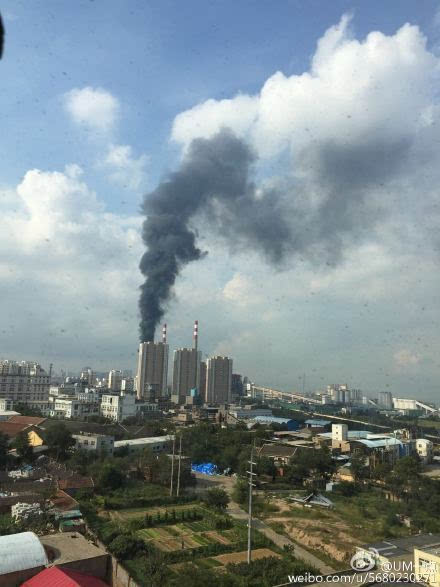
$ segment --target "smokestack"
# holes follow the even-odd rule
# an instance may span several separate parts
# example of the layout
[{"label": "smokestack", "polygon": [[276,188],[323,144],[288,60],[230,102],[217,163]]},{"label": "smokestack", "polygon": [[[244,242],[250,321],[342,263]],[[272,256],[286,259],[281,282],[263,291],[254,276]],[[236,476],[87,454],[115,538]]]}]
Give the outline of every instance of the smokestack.
[{"label": "smokestack", "polygon": [[165,345],[167,341],[167,326],[166,322],[163,326],[162,333],[162,341]]},{"label": "smokestack", "polygon": [[197,319],[194,323],[193,343],[193,347],[197,352],[198,346],[198,321]]}]

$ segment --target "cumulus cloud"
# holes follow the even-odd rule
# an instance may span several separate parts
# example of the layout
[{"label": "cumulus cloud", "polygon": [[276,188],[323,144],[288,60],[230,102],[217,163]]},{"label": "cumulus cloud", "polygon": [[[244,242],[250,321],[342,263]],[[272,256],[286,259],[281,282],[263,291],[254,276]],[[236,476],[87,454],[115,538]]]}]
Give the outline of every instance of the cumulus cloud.
[{"label": "cumulus cloud", "polygon": [[110,179],[116,183],[126,188],[136,191],[145,187],[146,177],[146,169],[149,159],[146,154],[141,154],[137,159],[133,154],[133,148],[129,145],[115,145],[111,144],[104,159],[104,164],[110,171]]},{"label": "cumulus cloud", "polygon": [[[136,268],[140,252],[138,232],[140,222],[137,217],[125,217],[108,212],[103,202],[85,182],[81,168],[71,164],[63,171],[29,170],[15,190],[8,190],[8,205],[2,209],[2,230],[0,236],[0,273],[2,277],[0,287],[2,298],[8,300],[8,304],[1,307],[1,328],[4,345],[13,356],[55,361],[62,365],[64,360],[80,364],[90,356],[106,363],[118,360],[119,354],[123,353],[125,364],[127,355],[135,351],[137,314],[136,309],[137,288],[140,281]],[[131,340],[127,333],[133,331],[132,345],[127,346]]]},{"label": "cumulus cloud", "polygon": [[88,130],[102,133],[106,133],[112,131],[116,123],[118,116],[120,107],[118,99],[105,89],[87,86],[83,88],[75,88],[71,90],[64,95],[64,103],[66,110],[74,122],[87,128]]}]

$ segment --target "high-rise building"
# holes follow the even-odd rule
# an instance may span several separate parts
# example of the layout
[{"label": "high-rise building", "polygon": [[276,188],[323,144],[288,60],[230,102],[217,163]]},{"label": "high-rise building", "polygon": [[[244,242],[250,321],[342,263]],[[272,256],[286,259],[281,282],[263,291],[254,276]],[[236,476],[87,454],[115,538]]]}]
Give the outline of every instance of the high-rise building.
[{"label": "high-rise building", "polygon": [[137,397],[140,399],[145,399],[149,401],[154,401],[154,399],[165,396],[167,391],[168,354],[169,350],[168,344],[164,342],[144,342],[139,345],[138,367],[137,371],[136,384]]},{"label": "high-rise building", "polygon": [[192,389],[197,389],[200,394],[200,374],[201,352],[194,348],[182,348],[174,351],[172,401],[175,403],[184,404],[187,396],[189,396]]},{"label": "high-rise building", "polygon": [[95,385],[96,379],[96,375],[92,368],[88,367],[84,367],[84,368],[81,373],[80,378],[80,379],[84,381],[88,387],[94,387]]},{"label": "high-rise building", "polygon": [[46,402],[48,401],[50,385],[50,376],[38,363],[25,361],[19,362],[8,360],[0,360],[0,398],[7,398],[17,403],[28,403],[41,401]]},{"label": "high-rise building", "polygon": [[380,391],[378,395],[378,405],[384,408],[384,409],[391,410],[393,409],[393,397],[391,392],[387,391]]},{"label": "high-rise building", "polygon": [[233,373],[232,375],[231,386],[231,391],[233,398],[239,398],[243,396],[244,389],[243,384],[242,375]]},{"label": "high-rise building", "polygon": [[200,391],[200,395],[203,400],[206,401],[206,390],[207,370],[207,366],[206,362],[202,361],[200,363],[200,382],[199,387]]},{"label": "high-rise building", "polygon": [[121,386],[123,375],[122,376],[122,371],[118,370],[112,370],[109,372],[108,379],[108,389],[112,391],[121,391]]},{"label": "high-rise building", "polygon": [[121,382],[121,391],[129,392],[133,392],[134,390],[134,381],[133,377],[124,377]]},{"label": "high-rise building", "polygon": [[231,358],[219,356],[208,358],[207,367],[206,400],[207,403],[216,403],[218,404],[231,403],[232,364],[233,362]]}]

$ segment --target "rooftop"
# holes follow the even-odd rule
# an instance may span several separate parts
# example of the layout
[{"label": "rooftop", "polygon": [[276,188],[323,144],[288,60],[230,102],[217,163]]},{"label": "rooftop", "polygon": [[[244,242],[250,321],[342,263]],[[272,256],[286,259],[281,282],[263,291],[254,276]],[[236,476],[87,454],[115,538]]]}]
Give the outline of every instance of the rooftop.
[{"label": "rooftop", "polygon": [[436,547],[440,549],[440,534],[420,534],[418,535],[410,536],[403,538],[389,540],[361,546],[365,549],[372,548],[378,551],[380,556],[392,558],[406,554],[412,554],[414,548],[423,549],[423,550]]},{"label": "rooftop", "polygon": [[56,567],[51,567],[42,571],[30,579],[23,583],[23,587],[48,587],[46,586],[59,587],[103,587],[107,585],[99,578],[67,569]]},{"label": "rooftop", "polygon": [[284,457],[291,458],[295,453],[298,447],[284,445],[268,444],[264,444],[260,449],[257,456],[278,457]]},{"label": "rooftop", "polygon": [[58,480],[58,488],[62,490],[70,489],[74,489],[93,488],[94,484],[91,477],[84,477],[80,475],[71,475],[73,476]]},{"label": "rooftop", "polygon": [[308,425],[317,426],[321,426],[323,427],[331,424],[331,421],[320,419],[307,419],[309,420],[305,420],[304,424]]},{"label": "rooftop", "polygon": [[47,418],[18,415],[13,415],[7,422],[18,423],[25,425],[30,425],[39,426],[45,422]]},{"label": "rooftop", "polygon": [[130,446],[150,444],[163,443],[171,441],[174,439],[174,435],[168,435],[166,436],[150,437],[131,439],[115,441],[114,446],[115,448],[119,448],[125,446]]},{"label": "rooftop", "polygon": [[26,424],[8,421],[0,421],[0,432],[6,434],[10,439],[14,439],[18,434],[30,426]]},{"label": "rooftop", "polygon": [[48,565],[48,561],[45,550],[37,535],[32,532],[24,532],[5,536],[0,536],[0,575],[39,567]]},{"label": "rooftop", "polygon": [[52,562],[57,565],[61,565],[70,562],[99,557],[107,554],[104,550],[96,546],[90,541],[80,534],[76,532],[66,532],[41,537],[42,544],[50,549],[58,555]]}]

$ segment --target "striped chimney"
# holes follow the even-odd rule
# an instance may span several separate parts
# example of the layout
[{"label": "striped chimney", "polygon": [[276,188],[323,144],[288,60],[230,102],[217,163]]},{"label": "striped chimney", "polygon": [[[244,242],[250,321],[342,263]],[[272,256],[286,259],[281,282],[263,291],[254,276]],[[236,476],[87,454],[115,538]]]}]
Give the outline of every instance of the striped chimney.
[{"label": "striped chimney", "polygon": [[194,342],[193,346],[197,351],[198,345],[198,321],[197,319],[194,323],[193,344]]},{"label": "striped chimney", "polygon": [[165,324],[163,325],[162,334],[162,342],[165,343],[167,342],[167,324]]}]

